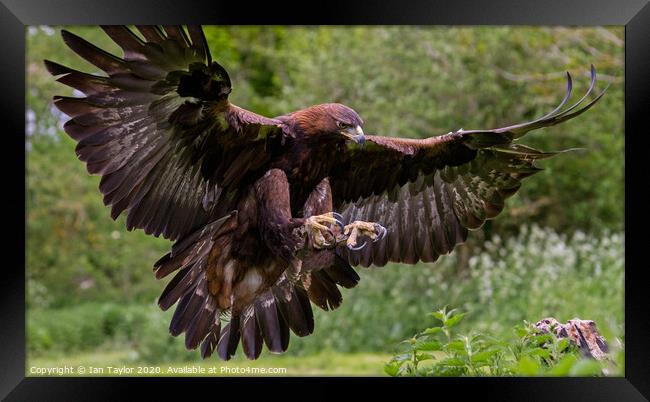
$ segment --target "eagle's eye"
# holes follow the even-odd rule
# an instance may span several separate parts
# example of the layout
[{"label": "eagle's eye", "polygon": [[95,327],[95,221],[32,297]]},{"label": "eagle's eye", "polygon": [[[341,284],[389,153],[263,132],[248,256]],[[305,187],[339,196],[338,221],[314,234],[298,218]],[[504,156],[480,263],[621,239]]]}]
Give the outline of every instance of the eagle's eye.
[{"label": "eagle's eye", "polygon": [[350,127],[350,125],[342,122],[341,121],[337,121],[336,123],[338,127],[342,129]]}]

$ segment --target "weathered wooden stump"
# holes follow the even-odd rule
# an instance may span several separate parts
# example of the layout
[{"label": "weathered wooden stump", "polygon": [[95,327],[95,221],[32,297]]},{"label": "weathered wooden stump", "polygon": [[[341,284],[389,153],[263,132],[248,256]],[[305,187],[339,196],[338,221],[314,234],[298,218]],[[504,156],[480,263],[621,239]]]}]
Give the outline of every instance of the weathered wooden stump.
[{"label": "weathered wooden stump", "polygon": [[608,357],[609,348],[604,337],[601,336],[597,329],[596,323],[592,320],[584,320],[577,318],[568,320],[566,324],[562,324],[552,316],[541,320],[534,324],[534,327],[541,332],[546,333],[552,333],[559,338],[568,338],[573,344],[577,345],[585,356],[594,358],[598,360],[602,360]]}]

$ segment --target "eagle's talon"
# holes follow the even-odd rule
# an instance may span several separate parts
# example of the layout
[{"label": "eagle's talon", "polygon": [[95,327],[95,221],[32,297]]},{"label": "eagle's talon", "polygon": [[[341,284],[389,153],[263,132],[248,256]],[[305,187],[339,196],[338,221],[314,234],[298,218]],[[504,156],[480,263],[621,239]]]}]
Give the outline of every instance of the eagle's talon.
[{"label": "eagle's talon", "polygon": [[387,233],[387,229],[381,225],[377,223],[375,223],[375,232],[378,233],[374,239],[373,238],[373,243],[375,243],[381,240],[385,237]]},{"label": "eagle's talon", "polygon": [[343,222],[344,218],[341,214],[336,212],[331,212],[332,216],[336,219],[336,223],[338,227],[339,226],[341,232],[343,232],[345,227],[344,223]]},{"label": "eagle's talon", "polygon": [[331,249],[337,246],[337,235],[327,224],[338,226],[341,233],[345,227],[340,220],[332,216],[335,214],[329,213],[327,214],[318,215],[305,218],[304,226],[311,245],[315,250],[327,249]]},{"label": "eagle's talon", "polygon": [[350,244],[347,245],[347,248],[352,251],[358,251],[362,249],[366,246],[367,242],[365,242],[359,246],[355,247],[354,245]]},{"label": "eagle's talon", "polygon": [[346,244],[349,250],[356,251],[360,250],[365,247],[367,242],[365,242],[361,245],[357,247],[357,240],[361,235],[370,238],[373,243],[383,239],[387,234],[387,230],[381,225],[377,223],[359,221],[355,221],[350,224],[346,225],[344,231],[344,236],[347,236]]},{"label": "eagle's talon", "polygon": [[336,246],[337,242],[337,238],[333,231],[331,229],[327,228],[327,233],[329,234],[329,238],[333,240],[332,241],[328,241],[324,238],[322,242],[321,243],[322,248],[331,249],[331,248]]},{"label": "eagle's talon", "polygon": [[337,218],[334,218],[337,220],[334,223],[339,227],[339,231],[342,232],[343,232],[345,226],[344,225],[342,221]]}]

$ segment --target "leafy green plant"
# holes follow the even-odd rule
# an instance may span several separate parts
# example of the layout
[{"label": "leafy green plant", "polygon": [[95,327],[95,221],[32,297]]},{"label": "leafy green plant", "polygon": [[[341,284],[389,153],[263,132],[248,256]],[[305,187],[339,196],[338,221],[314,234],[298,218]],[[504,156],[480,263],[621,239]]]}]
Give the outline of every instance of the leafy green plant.
[{"label": "leafy green plant", "polygon": [[455,334],[454,329],[466,315],[456,309],[448,310],[446,306],[430,314],[441,324],[426,329],[401,342],[403,349],[385,365],[384,371],[391,376],[593,376],[617,373],[622,369],[622,365],[611,360],[600,361],[582,356],[577,347],[566,338],[558,338],[550,333],[541,333],[527,322],[514,328],[516,336],[514,340],[504,341],[483,333]]}]

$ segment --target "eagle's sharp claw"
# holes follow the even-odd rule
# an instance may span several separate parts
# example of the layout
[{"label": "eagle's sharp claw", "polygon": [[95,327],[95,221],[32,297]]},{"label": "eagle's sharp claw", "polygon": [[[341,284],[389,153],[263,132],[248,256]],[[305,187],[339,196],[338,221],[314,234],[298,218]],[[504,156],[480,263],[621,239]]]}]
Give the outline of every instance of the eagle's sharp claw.
[{"label": "eagle's sharp claw", "polygon": [[333,230],[326,225],[335,225],[339,227],[341,232],[343,231],[344,227],[343,223],[333,214],[327,214],[311,216],[306,219],[305,226],[308,227],[308,235],[314,248],[318,250],[323,249],[329,249],[337,246],[337,236]]},{"label": "eagle's sharp claw", "polygon": [[381,240],[385,237],[387,233],[387,229],[381,225],[377,223],[375,223],[375,230],[377,234],[377,235],[373,241],[373,243],[375,243]]},{"label": "eagle's sharp claw", "polygon": [[336,212],[332,212],[332,216],[336,219],[336,225],[339,226],[340,231],[343,232],[345,227],[344,223],[343,222],[344,218],[341,214]]},{"label": "eagle's sharp claw", "polygon": [[339,228],[341,232],[343,232],[345,227],[342,221],[342,220],[339,219],[335,217],[336,221],[335,223]]},{"label": "eagle's sharp claw", "polygon": [[366,246],[367,242],[365,242],[359,246],[356,247],[350,244],[347,245],[348,249],[352,251],[358,251],[362,249]]},{"label": "eagle's sharp claw", "polygon": [[363,236],[371,239],[373,244],[383,239],[387,233],[387,229],[377,223],[359,221],[355,221],[345,227],[344,233],[347,237],[347,245],[349,250],[356,251],[365,247],[366,243],[356,247],[358,237]]}]

